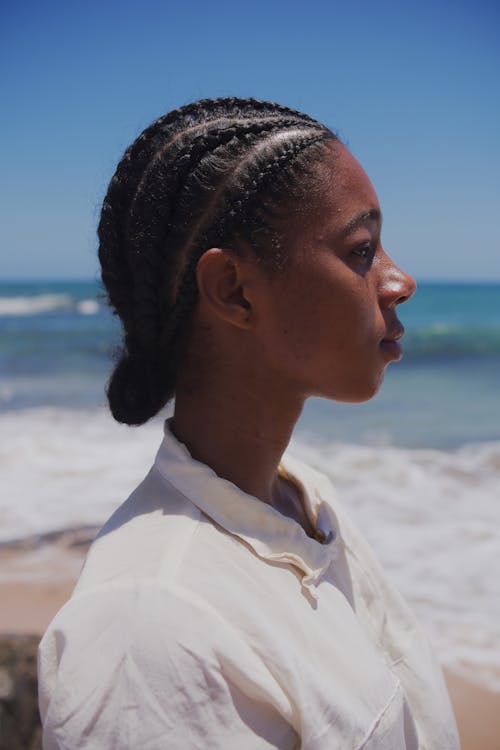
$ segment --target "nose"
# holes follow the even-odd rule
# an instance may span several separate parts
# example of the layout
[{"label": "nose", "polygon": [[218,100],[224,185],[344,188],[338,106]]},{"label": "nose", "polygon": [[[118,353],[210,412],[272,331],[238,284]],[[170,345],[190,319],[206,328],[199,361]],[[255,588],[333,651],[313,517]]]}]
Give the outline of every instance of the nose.
[{"label": "nose", "polygon": [[412,277],[401,269],[386,255],[380,280],[380,296],[383,306],[392,307],[403,303],[411,298],[415,292],[416,288],[416,282]]}]

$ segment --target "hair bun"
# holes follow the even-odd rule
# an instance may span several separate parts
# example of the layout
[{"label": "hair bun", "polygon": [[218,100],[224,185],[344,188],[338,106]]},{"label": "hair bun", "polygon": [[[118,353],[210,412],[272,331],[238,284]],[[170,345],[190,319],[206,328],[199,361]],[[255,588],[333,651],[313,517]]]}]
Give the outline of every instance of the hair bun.
[{"label": "hair bun", "polygon": [[143,356],[139,357],[124,352],[112,374],[106,390],[110,409],[115,420],[121,423],[131,425],[141,425],[155,415],[166,404],[165,393],[165,388],[159,363],[149,358]]}]

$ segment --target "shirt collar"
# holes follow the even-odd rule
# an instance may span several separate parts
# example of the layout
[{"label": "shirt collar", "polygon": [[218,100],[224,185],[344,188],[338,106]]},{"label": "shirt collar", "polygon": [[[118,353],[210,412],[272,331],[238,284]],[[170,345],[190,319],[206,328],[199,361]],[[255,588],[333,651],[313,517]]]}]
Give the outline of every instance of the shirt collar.
[{"label": "shirt collar", "polygon": [[259,557],[271,561],[292,563],[304,573],[302,584],[315,596],[310,586],[318,581],[336,555],[339,539],[337,520],[330,506],[324,502],[318,488],[307,474],[307,468],[286,454],[280,463],[279,473],[295,482],[303,492],[305,510],[314,526],[325,540],[323,544],[309,537],[298,523],[280,513],[271,506],[246,493],[231,482],[218,476],[210,467],[194,459],[184,444],[177,440],[170,429],[171,419],[167,419],[164,428],[164,438],[156,456],[155,465],[159,472],[186,497],[217,524],[249,545]]}]

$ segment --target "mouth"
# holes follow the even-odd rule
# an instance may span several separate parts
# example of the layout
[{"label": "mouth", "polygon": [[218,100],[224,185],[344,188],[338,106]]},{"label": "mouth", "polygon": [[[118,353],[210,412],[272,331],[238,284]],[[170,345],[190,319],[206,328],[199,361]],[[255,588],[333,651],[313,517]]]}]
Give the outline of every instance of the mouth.
[{"label": "mouth", "polygon": [[404,335],[404,327],[399,323],[395,327],[388,331],[386,336],[380,341],[380,347],[386,354],[390,355],[390,359],[397,361],[402,358],[403,355],[402,348],[399,341]]}]

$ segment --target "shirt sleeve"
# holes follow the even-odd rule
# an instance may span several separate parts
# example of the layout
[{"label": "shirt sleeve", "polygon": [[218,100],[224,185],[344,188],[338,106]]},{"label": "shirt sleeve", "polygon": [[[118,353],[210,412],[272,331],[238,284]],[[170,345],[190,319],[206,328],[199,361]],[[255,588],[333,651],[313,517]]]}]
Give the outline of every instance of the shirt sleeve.
[{"label": "shirt sleeve", "polygon": [[233,628],[202,602],[191,600],[185,593],[141,585],[140,587],[105,588],[82,594],[69,601],[50,626],[39,647],[39,700],[43,726],[43,750],[75,750],[140,748],[144,750],[236,747],[240,750],[291,749],[301,745],[294,727],[294,712],[284,690],[262,662]]}]

